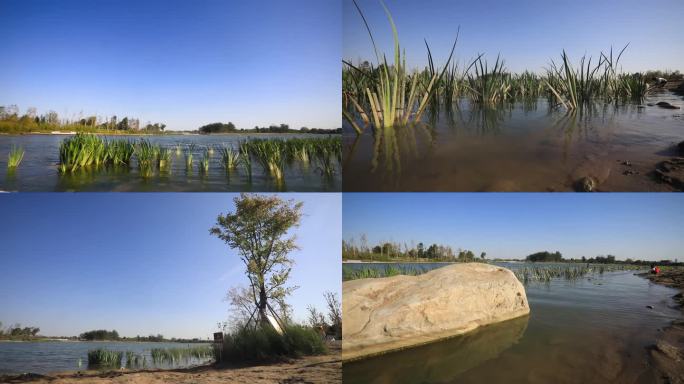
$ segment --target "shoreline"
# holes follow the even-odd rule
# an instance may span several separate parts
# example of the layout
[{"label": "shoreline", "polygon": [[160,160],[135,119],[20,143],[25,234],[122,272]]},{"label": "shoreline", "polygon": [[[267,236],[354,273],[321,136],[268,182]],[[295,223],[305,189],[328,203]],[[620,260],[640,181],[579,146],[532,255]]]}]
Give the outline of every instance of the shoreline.
[{"label": "shoreline", "polygon": [[637,274],[653,283],[677,289],[680,292],[672,297],[681,312],[681,317],[662,330],[659,337],[655,340],[653,345],[648,348],[649,357],[654,367],[660,375],[660,382],[667,383],[684,383],[684,272],[684,268],[664,271],[657,275],[646,273]]},{"label": "shoreline", "polygon": [[245,364],[226,366],[211,364],[179,369],[119,370],[101,372],[97,371],[68,371],[42,375],[29,373],[16,375],[0,375],[0,383],[31,383],[44,384],[56,382],[63,384],[84,384],[89,383],[109,384],[126,382],[136,384],[179,383],[215,384],[227,382],[248,382],[252,384],[289,383],[342,383],[341,341],[328,343],[329,353],[325,355],[313,356],[305,356],[301,358],[255,364]]}]

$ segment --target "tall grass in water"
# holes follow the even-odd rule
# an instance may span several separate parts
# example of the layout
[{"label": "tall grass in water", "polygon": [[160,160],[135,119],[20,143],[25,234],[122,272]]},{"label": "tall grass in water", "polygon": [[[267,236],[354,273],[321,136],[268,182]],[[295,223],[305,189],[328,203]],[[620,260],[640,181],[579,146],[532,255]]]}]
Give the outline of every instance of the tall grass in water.
[{"label": "tall grass in water", "polygon": [[433,269],[418,266],[408,265],[387,265],[384,269],[370,267],[358,268],[352,268],[344,265],[342,270],[343,274],[343,281],[369,278],[375,278],[388,277],[400,275],[416,276],[430,271]]},{"label": "tall grass in water", "polygon": [[212,346],[206,345],[201,346],[197,346],[185,348],[155,348],[151,349],[151,353],[152,361],[156,364],[176,364],[182,362],[188,362],[192,359],[202,360],[212,358],[214,353]]},{"label": "tall grass in water", "polygon": [[155,165],[158,163],[160,147],[152,145],[149,141],[142,139],[135,146],[135,153],[140,174],[144,177],[151,177],[154,173]]},{"label": "tall grass in water", "polygon": [[256,159],[265,171],[278,181],[282,181],[284,176],[284,168],[285,162],[284,145],[281,140],[253,140],[242,143],[242,145],[250,155]]},{"label": "tall grass in water", "polygon": [[192,144],[185,149],[185,160],[186,170],[187,172],[191,172],[193,167],[193,153],[195,146]]},{"label": "tall grass in water", "polygon": [[88,363],[89,367],[100,368],[120,368],[123,356],[123,352],[118,351],[114,351],[102,349],[88,351]]},{"label": "tall grass in water", "polygon": [[220,148],[220,152],[222,163],[227,171],[230,171],[236,168],[240,162],[240,152],[224,146]]},{"label": "tall grass in water", "polygon": [[210,156],[211,156],[208,149],[205,149],[203,156],[200,160],[199,165],[200,172],[205,175],[209,174],[210,160]]},{"label": "tall grass in water", "polygon": [[134,368],[145,368],[147,363],[146,357],[144,355],[133,353],[135,352],[127,351],[125,352],[126,360],[125,364],[128,369]]},{"label": "tall grass in water", "polygon": [[243,164],[244,169],[247,174],[249,179],[251,180],[252,176],[252,165],[251,158],[248,147],[245,145],[243,145],[247,142],[241,142],[239,147],[240,159],[240,163]]},{"label": "tall grass in water", "polygon": [[619,61],[628,46],[628,44],[614,56],[612,47],[607,55],[602,52],[599,61],[592,67],[592,59],[585,56],[580,59],[578,67],[574,67],[565,51],[561,54],[561,62],[557,64],[552,61],[544,82],[556,100],[568,110],[572,111],[597,100],[602,100],[606,102],[624,100],[641,101],[648,91],[648,84],[641,74],[630,75],[618,74]]},{"label": "tall grass in water", "polygon": [[[385,4],[381,1],[392,30],[394,45],[394,63],[389,63],[385,55],[380,55],[374,40],[372,33],[363,13],[355,0],[353,1],[365,25],[373,46],[378,67],[369,71],[364,71],[345,61],[344,63],[355,71],[365,75],[372,74],[369,84],[363,91],[364,101],[359,94],[355,95],[351,93],[345,94],[360,116],[366,120],[370,115],[376,128],[390,127],[419,121],[429,102],[435,95],[437,86],[449,65],[453,55],[458,37],[457,35],[447,62],[441,71],[433,71],[427,83],[419,82],[419,74],[409,75],[406,69],[406,58],[400,47],[397,29],[391,14]],[[347,113],[343,116],[349,121],[354,123],[353,117]],[[432,58],[426,41],[429,58]]]},{"label": "tall grass in water", "polygon": [[7,166],[9,170],[12,170],[17,168],[23,159],[25,151],[22,147],[18,147],[12,146],[8,156],[8,162]]},{"label": "tall grass in water", "polygon": [[[504,60],[498,56],[493,68],[489,67],[487,61],[482,58],[483,55],[479,55],[470,65],[466,71],[467,75],[467,80],[466,87],[470,94],[473,101],[482,104],[490,104],[503,101],[507,98],[511,89],[510,77],[505,73]],[[474,75],[469,71],[474,68]]]},{"label": "tall grass in water", "polygon": [[157,162],[159,170],[162,171],[168,170],[168,169],[171,165],[171,151],[167,148],[162,147],[158,147],[157,154]]},{"label": "tall grass in water", "polygon": [[323,341],[316,331],[310,328],[297,325],[285,325],[284,334],[280,334],[270,327],[259,327],[255,329],[247,327],[226,335],[222,346],[215,346],[214,355],[216,361],[229,363],[238,362],[249,362],[274,360],[286,357],[296,357],[304,355],[314,355],[326,353],[326,348]]}]

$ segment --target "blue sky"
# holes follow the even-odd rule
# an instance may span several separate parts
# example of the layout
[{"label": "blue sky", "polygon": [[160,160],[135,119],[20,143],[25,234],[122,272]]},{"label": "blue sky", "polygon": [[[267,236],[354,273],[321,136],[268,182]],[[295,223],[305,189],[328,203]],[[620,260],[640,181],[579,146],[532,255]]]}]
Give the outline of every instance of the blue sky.
[{"label": "blue sky", "polygon": [[[0,258],[2,273],[0,280],[0,319],[6,326],[17,322],[27,326],[38,326],[44,335],[75,335],[90,329],[117,329],[121,335],[130,336],[162,333],[168,337],[208,337],[216,328],[216,322],[227,319],[229,304],[223,300],[229,287],[247,284],[242,263],[235,252],[208,231],[219,215],[233,209],[233,194],[139,194],[131,193],[63,194],[47,193],[43,194],[17,194],[0,196],[2,247]],[[284,198],[303,201],[305,214],[296,232],[301,250],[291,253],[296,262],[291,277],[292,284],[300,286],[290,298],[296,320],[305,320],[307,304],[325,310],[324,291],[341,292],[341,195],[332,193],[283,194]]]},{"label": "blue sky", "polygon": [[[455,55],[462,63],[484,52],[493,63],[498,53],[502,54],[509,69],[514,72],[525,70],[541,71],[552,58],[557,61],[564,48],[575,61],[586,52],[598,59],[601,51],[609,50],[610,46],[622,48],[625,44],[631,43],[621,61],[625,71],[638,71],[652,69],[684,70],[684,45],[676,43],[677,36],[681,35],[681,0],[561,0],[557,1],[539,0],[515,1],[489,0],[470,1],[460,0],[385,0],[397,26],[400,41],[408,56],[407,65],[411,68],[426,66],[427,56],[423,38],[427,39],[436,62],[441,66],[446,61],[459,24],[462,28]],[[351,0],[343,0],[343,57],[357,62],[358,58],[374,60],[372,46],[363,22]],[[392,56],[392,36],[390,27],[379,0],[357,0],[369,23],[380,49]]]},{"label": "blue sky", "polygon": [[3,0],[0,15],[0,32],[3,48],[3,61],[0,73],[0,105],[17,104],[23,114],[28,107],[37,107],[39,113],[52,109],[65,117],[96,114],[102,116],[112,115],[138,117],[143,124],[147,121],[167,123],[169,129],[196,129],[201,125],[218,121],[231,121],[241,128],[287,123],[292,127],[336,128],[340,126],[340,100],[341,4],[336,1],[302,0],[285,2],[276,0],[234,1],[207,0],[95,1]]},{"label": "blue sky", "polygon": [[559,251],[567,258],[613,254],[619,259],[629,258],[647,260],[677,259],[684,260],[684,240],[682,236],[681,223],[684,216],[684,198],[681,194],[647,193],[573,194],[523,193],[345,193],[343,197],[343,237],[348,240],[355,237],[358,245],[361,233],[367,234],[369,244],[376,244],[383,240],[410,244],[411,240],[428,244],[436,243],[471,250],[478,254],[484,250],[489,258],[521,258],[538,251]]}]

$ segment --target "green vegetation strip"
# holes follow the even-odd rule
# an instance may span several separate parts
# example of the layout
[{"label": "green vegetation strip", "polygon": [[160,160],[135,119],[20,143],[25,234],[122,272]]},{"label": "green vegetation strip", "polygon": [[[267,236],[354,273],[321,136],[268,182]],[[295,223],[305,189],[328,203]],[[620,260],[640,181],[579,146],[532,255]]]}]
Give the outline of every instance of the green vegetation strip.
[{"label": "green vegetation strip", "polygon": [[[341,162],[342,148],[340,137],[331,136],[322,138],[262,139],[247,140],[240,143],[238,148],[226,147],[219,148],[222,167],[229,171],[236,169],[239,164],[243,165],[246,173],[251,177],[253,160],[260,164],[265,172],[278,181],[283,181],[285,167],[298,163],[307,170],[312,161],[323,176],[332,177],[337,171]],[[96,169],[101,166],[115,166],[130,167],[135,157],[139,172],[146,177],[154,174],[155,170],[166,171],[171,166],[173,152],[178,157],[181,153],[181,147],[177,145],[169,148],[154,144],[144,139],[135,142],[128,140],[108,140],[92,134],[77,133],[74,137],[65,139],[60,146],[60,157],[59,170],[63,173],[69,173],[81,170]],[[198,165],[200,174],[208,174],[211,166],[211,158],[215,149],[209,145],[203,151]],[[185,149],[185,163],[187,172],[193,171],[193,156],[196,146],[192,144]],[[20,161],[24,154],[21,149],[21,156],[9,154]],[[19,164],[15,161],[9,164]]]},{"label": "green vegetation strip", "polygon": [[262,361],[275,360],[285,357],[295,357],[305,355],[315,355],[327,353],[326,346],[318,333],[311,328],[297,325],[287,325],[281,335],[271,327],[243,328],[224,336],[223,346],[214,348],[214,357],[217,362],[225,362]]}]

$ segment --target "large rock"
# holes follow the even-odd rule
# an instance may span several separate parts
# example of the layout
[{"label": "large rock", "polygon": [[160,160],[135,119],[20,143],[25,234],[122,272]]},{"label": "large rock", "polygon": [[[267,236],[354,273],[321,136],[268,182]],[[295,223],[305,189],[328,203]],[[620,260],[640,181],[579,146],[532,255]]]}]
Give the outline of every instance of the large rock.
[{"label": "large rock", "polygon": [[424,344],[445,338],[466,333],[484,325],[500,322],[529,314],[529,308],[524,287],[509,269],[481,263],[466,263],[443,267],[418,276],[397,276],[386,278],[353,280],[343,283],[343,360],[351,360],[395,350]]}]

